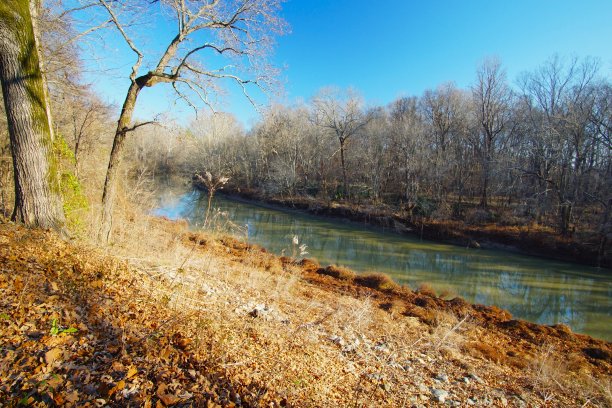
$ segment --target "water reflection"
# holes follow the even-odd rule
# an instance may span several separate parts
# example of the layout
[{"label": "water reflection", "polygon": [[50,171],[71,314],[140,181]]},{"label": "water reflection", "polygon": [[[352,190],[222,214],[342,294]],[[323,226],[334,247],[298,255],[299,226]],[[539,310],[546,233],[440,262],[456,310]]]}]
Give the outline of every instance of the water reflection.
[{"label": "water reflection", "polygon": [[[216,197],[214,206],[222,209],[235,224],[248,226],[248,239],[278,254],[291,246],[291,236],[296,235],[308,246],[309,255],[324,264],[336,264],[346,266],[358,272],[377,271],[387,273],[397,281],[415,287],[426,281],[438,291],[446,290],[459,295],[472,302],[498,306],[508,310],[516,317],[544,324],[566,323],[574,330],[612,341],[612,279],[605,270],[517,255],[500,251],[470,249],[420,240],[414,237],[404,236],[355,223],[324,219],[290,211],[271,209]],[[186,218],[194,228],[202,224],[206,202],[205,196],[197,192],[182,193],[165,189],[160,196],[160,206],[155,213],[173,218]]]}]

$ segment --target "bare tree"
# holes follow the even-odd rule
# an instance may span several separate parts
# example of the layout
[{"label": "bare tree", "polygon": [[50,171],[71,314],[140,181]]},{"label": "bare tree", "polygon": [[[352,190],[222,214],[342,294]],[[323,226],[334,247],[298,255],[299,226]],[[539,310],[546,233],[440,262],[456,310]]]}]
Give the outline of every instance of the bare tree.
[{"label": "bare tree", "polygon": [[523,75],[522,84],[524,96],[531,107],[530,112],[535,143],[539,147],[531,152],[533,156],[531,168],[523,169],[524,172],[540,181],[545,189],[553,192],[557,199],[559,231],[564,235],[570,234],[570,226],[575,206],[584,196],[583,192],[589,183],[592,169],[597,165],[600,157],[608,157],[610,152],[601,151],[598,144],[603,143],[604,151],[606,142],[605,129],[605,116],[609,114],[609,102],[600,103],[601,91],[605,89],[605,84],[598,84],[595,78],[598,70],[598,62],[587,58],[581,62],[577,59],[572,59],[567,63],[557,56],[553,56],[534,72]]},{"label": "bare tree", "polygon": [[433,131],[435,150],[443,153],[447,148],[453,132],[460,126],[461,116],[461,107],[462,101],[460,92],[453,83],[446,83],[439,86],[434,90],[426,90],[422,98],[422,108],[425,115],[432,127]]},{"label": "bare tree", "polygon": [[331,88],[325,88],[312,100],[313,110],[313,119],[315,123],[322,127],[329,129],[336,137],[339,143],[343,181],[343,195],[348,197],[349,193],[345,159],[345,151],[349,139],[357,134],[365,127],[369,120],[363,109],[363,98],[354,91],[350,90],[342,93],[339,89]]},{"label": "bare tree", "polygon": [[265,167],[267,190],[283,193],[295,194],[297,189],[305,174],[300,174],[304,167],[304,151],[307,146],[306,138],[310,124],[308,120],[308,111],[303,107],[286,107],[275,105],[266,111],[260,125],[255,128],[253,132],[257,139],[261,152],[260,156]]},{"label": "bare tree", "polygon": [[190,163],[186,169],[191,175],[208,171],[214,174],[224,174],[233,178],[243,164],[238,160],[237,155],[229,152],[236,141],[243,137],[244,131],[242,125],[232,114],[223,112],[201,112],[196,119],[191,122],[186,132],[193,147],[187,159]]},{"label": "bare tree", "polygon": [[437,188],[437,195],[439,199],[446,195],[448,188],[445,184],[448,180],[448,173],[451,167],[457,164],[449,159],[448,147],[462,135],[466,120],[464,98],[461,91],[457,89],[453,83],[446,83],[439,86],[434,90],[426,90],[421,100],[421,109],[429,127],[432,141],[433,154],[435,179],[433,182]]},{"label": "bare tree", "polygon": [[596,129],[596,132],[601,142],[609,151],[612,150],[612,85],[608,83],[602,83],[598,88],[594,109],[592,113],[592,121]]},{"label": "bare tree", "polygon": [[[176,34],[169,42],[151,69],[143,73],[141,67],[145,59],[145,53],[136,45],[135,37],[131,35],[128,20],[137,18],[139,14],[150,16],[154,7],[137,8],[138,2],[127,0],[115,1],[99,0],[99,4],[107,13],[112,23],[136,57],[130,77],[130,82],[118,121],[107,171],[102,200],[102,224],[99,237],[104,240],[109,240],[117,174],[126,135],[146,123],[133,123],[132,118],[138,96],[143,89],[162,83],[171,84],[179,97],[191,106],[196,107],[190,98],[195,97],[202,103],[212,107],[210,98],[220,80],[227,80],[237,85],[252,102],[248,90],[250,86],[263,88],[272,82],[275,72],[265,62],[275,35],[283,34],[286,24],[277,16],[281,0],[215,0],[200,2],[181,0],[160,1],[154,8],[173,18],[176,25]],[[209,55],[211,61],[207,66],[200,62],[203,55]],[[209,67],[220,58],[222,62],[215,68]],[[235,63],[228,65],[228,58]]]},{"label": "bare tree", "polygon": [[[74,149],[75,174],[78,174],[82,155],[92,148],[90,147],[99,141],[100,135],[100,125],[108,122],[110,107],[104,103],[93,95],[88,95],[84,97],[76,97],[69,101],[73,103],[69,118],[71,123],[73,149]],[[75,105],[80,102],[79,108]]]},{"label": "bare tree", "polygon": [[356,146],[358,151],[352,156],[353,160],[353,172],[356,177],[367,184],[361,187],[360,195],[374,198],[376,200],[380,200],[383,193],[384,187],[388,184],[391,174],[395,172],[390,157],[392,153],[392,137],[389,131],[389,116],[387,110],[381,107],[369,110],[368,114],[371,119],[363,131],[364,137],[359,138]]},{"label": "bare tree", "polygon": [[495,142],[502,133],[507,130],[511,115],[512,92],[507,84],[505,71],[501,68],[501,64],[498,60],[492,59],[484,62],[477,72],[477,81],[472,90],[479,129],[477,133],[476,145],[480,154],[482,163],[481,206],[486,208],[488,204],[489,187],[491,175],[491,166],[495,152]]},{"label": "bare tree", "polygon": [[423,121],[419,114],[417,107],[417,97],[403,97],[393,102],[390,107],[391,134],[393,146],[395,153],[393,160],[402,174],[399,185],[403,187],[402,195],[406,202],[407,208],[411,209],[415,205],[420,188],[420,184],[423,180],[419,173],[421,162],[426,160],[426,152],[423,148],[422,137],[424,130]]},{"label": "bare tree", "polygon": [[52,130],[50,124],[47,96],[43,80],[36,37],[32,19],[32,9],[36,9],[38,3],[25,0],[8,0],[0,3],[0,76],[8,125],[13,163],[15,191],[15,205],[12,218],[29,226],[38,226],[46,228],[63,229],[64,219],[52,148]]}]

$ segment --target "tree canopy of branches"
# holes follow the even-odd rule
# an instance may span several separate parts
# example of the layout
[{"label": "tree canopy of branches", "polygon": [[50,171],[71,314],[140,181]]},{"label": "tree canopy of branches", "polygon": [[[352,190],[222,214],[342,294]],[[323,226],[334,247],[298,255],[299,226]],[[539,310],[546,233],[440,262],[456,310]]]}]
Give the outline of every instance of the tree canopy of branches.
[{"label": "tree canopy of branches", "polygon": [[362,98],[350,89],[345,95],[341,95],[339,89],[329,88],[321,91],[313,100],[313,119],[316,124],[331,131],[337,139],[339,143],[339,147],[343,179],[343,195],[349,195],[348,181],[346,171],[345,151],[349,138],[353,137],[365,127],[369,120],[368,116],[364,114]]},{"label": "tree canopy of branches", "polygon": [[[115,194],[117,174],[126,134],[147,123],[133,123],[132,119],[138,96],[143,89],[163,83],[170,84],[180,99],[195,108],[197,104],[213,105],[212,97],[223,80],[237,85],[252,102],[249,91],[250,87],[264,89],[274,82],[276,72],[266,62],[275,37],[285,31],[286,25],[278,15],[281,0],[221,0],[201,1],[178,0],[160,1],[153,5],[131,0],[110,1],[98,0],[97,5],[107,12],[100,22],[108,19],[136,58],[129,76],[130,82],[117,124],[106,176],[102,201],[103,206],[101,238],[107,240],[111,231],[111,218]],[[133,22],[143,18],[171,18],[175,28],[175,34],[159,52],[158,56],[146,55],[144,50],[136,43],[141,27]],[[144,62],[150,62],[150,69],[143,69]]]},{"label": "tree canopy of branches", "polygon": [[496,142],[508,129],[511,116],[510,108],[512,101],[512,92],[506,82],[506,77],[499,61],[493,60],[488,60],[477,70],[477,81],[473,88],[473,95],[477,116],[479,130],[474,132],[473,140],[481,158],[482,166],[481,206],[487,207],[491,172],[491,163],[496,152]]}]

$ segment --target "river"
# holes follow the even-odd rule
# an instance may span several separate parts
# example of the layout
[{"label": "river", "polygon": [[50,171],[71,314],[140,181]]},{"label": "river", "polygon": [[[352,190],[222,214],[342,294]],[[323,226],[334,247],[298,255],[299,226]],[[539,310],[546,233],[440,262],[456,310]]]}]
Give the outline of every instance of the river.
[{"label": "river", "polygon": [[[571,327],[573,331],[612,341],[612,275],[609,270],[531,257],[503,251],[474,249],[423,240],[355,222],[318,217],[291,210],[278,209],[232,200],[218,195],[214,198],[212,217],[216,226],[230,227],[235,233],[278,254],[292,255],[300,251],[292,243],[294,235],[298,237],[299,243],[307,246],[308,257],[317,259],[322,265],[333,264],[349,267],[357,272],[382,272],[389,275],[397,282],[416,288],[426,282],[439,293],[443,291],[461,296],[469,302],[498,306],[511,312],[514,317],[542,324],[564,323]],[[197,191],[187,191],[174,188],[162,188],[159,193],[159,205],[154,214],[175,218],[185,218],[193,229],[201,228],[206,208],[206,195]]]}]

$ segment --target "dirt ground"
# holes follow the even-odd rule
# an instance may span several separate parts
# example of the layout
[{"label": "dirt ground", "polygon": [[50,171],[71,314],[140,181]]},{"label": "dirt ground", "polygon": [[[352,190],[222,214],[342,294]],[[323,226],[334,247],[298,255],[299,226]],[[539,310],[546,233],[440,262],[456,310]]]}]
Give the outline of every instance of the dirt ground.
[{"label": "dirt ground", "polygon": [[542,326],[514,319],[504,310],[438,298],[425,287],[420,292],[398,286],[383,275],[357,275],[343,268],[318,266],[317,262],[276,257],[263,249],[232,238],[187,232],[184,224],[152,218],[123,227],[112,246],[102,249],[80,242],[66,242],[52,232],[25,229],[9,222],[0,222],[0,406],[124,407],[203,406],[387,407],[456,406],[611,406],[612,343],[572,333],[566,326]]}]

